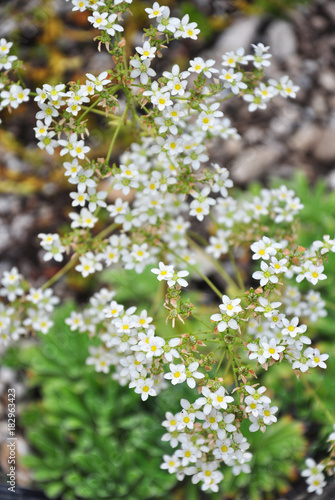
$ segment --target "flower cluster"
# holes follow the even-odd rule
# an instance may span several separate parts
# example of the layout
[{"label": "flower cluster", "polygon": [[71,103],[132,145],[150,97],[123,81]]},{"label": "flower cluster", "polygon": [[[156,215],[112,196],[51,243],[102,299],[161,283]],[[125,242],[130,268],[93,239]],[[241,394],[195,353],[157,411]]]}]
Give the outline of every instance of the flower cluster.
[{"label": "flower cluster", "polygon": [[260,429],[264,432],[265,428],[278,420],[274,415],[278,408],[269,406],[270,398],[264,395],[265,387],[256,388],[246,385],[239,404],[240,416],[236,417],[236,406],[232,404],[234,400],[233,396],[228,395],[226,389],[221,385],[215,390],[203,385],[201,396],[192,404],[183,398],[180,402],[183,410],[175,415],[169,412],[166,413],[166,420],[161,424],[169,431],[161,437],[163,441],[169,441],[172,448],[181,447],[170,456],[165,455],[161,468],[166,469],[171,473],[175,473],[180,481],[186,476],[192,476],[192,482],[195,484],[201,481],[201,489],[217,492],[219,483],[223,480],[223,475],[219,468],[222,463],[232,468],[233,474],[237,476],[242,472],[249,473],[250,469],[249,463],[253,456],[248,450],[250,445],[240,431],[241,415],[251,421],[250,430],[254,432]]},{"label": "flower cluster", "polygon": [[21,104],[29,100],[30,88],[24,88],[17,82],[13,82],[9,76],[9,72],[12,70],[19,70],[21,63],[15,55],[11,55],[10,53],[13,43],[1,37],[0,42],[0,113],[4,108],[15,109]]},{"label": "flower cluster", "polygon": [[[303,298],[297,287],[291,286],[286,286],[283,291],[283,303],[279,301],[270,302],[268,294],[281,287],[279,280],[296,278],[297,283],[306,278],[313,286],[320,280],[327,279],[323,273],[324,267],[321,253],[323,246],[322,242],[313,243],[310,249],[298,248],[289,250],[285,241],[276,243],[270,238],[263,236],[260,240],[252,244],[253,259],[261,261],[261,271],[254,272],[253,278],[260,281],[260,285],[266,290],[267,298],[259,295],[258,302],[254,308],[254,315],[248,326],[248,332],[257,339],[247,344],[250,359],[256,359],[261,365],[266,366],[280,360],[285,356],[292,365],[292,369],[304,372],[314,367],[326,368],[325,361],[329,358],[328,354],[320,354],[319,348],[305,347],[311,344],[311,339],[306,335],[307,325],[300,322],[300,317],[303,317],[311,323],[326,315],[325,304],[321,297],[319,292],[309,291]],[[330,242],[328,251],[334,248],[329,236],[325,236],[325,241]]]},{"label": "flower cluster", "polygon": [[9,271],[5,271],[1,280],[0,295],[6,299],[7,303],[0,303],[0,345],[6,346],[17,340],[23,335],[30,331],[47,334],[53,325],[51,318],[54,308],[59,302],[58,297],[54,296],[51,288],[31,288],[15,266]]},{"label": "flower cluster", "polygon": [[[51,85],[45,82],[33,95],[37,107],[35,133],[38,147],[49,155],[59,154],[63,161],[62,172],[71,186],[68,230],[61,233],[39,233],[45,261],[63,262],[66,253],[73,257],[66,265],[73,268],[85,278],[114,265],[141,274],[149,265],[165,297],[166,321],[181,321],[181,333],[166,339],[163,331],[156,334],[154,312],[126,306],[115,301],[115,291],[104,288],[93,294],[83,311],[73,311],[66,321],[70,328],[96,340],[89,350],[88,364],[134,390],[144,401],[166,388],[183,383],[201,395],[193,402],[181,399],[182,411],[174,415],[169,411],[163,424],[168,431],[162,438],[178,449],[170,456],[166,455],[161,467],[181,479],[187,475],[204,490],[217,491],[224,475],[219,469],[222,463],[232,468],[233,474],[248,473],[252,456],[240,425],[246,419],[250,432],[263,431],[277,421],[278,406],[272,406],[265,387],[254,384],[255,371],[245,362],[254,360],[265,369],[276,363],[289,362],[297,375],[317,367],[326,368],[327,354],[321,354],[306,334],[308,325],[327,315],[320,292],[312,289],[302,295],[298,287],[301,281],[312,288],[327,278],[324,267],[328,252],[335,252],[335,240],[326,235],[306,249],[300,246],[296,234],[297,220],[303,205],[293,191],[283,186],[273,189],[262,189],[254,196],[234,192],[228,169],[210,161],[210,144],[213,139],[239,139],[239,133],[225,114],[225,100],[238,97],[250,112],[265,108],[274,97],[294,98],[299,89],[286,74],[277,80],[265,79],[264,68],[270,68],[270,48],[260,43],[252,46],[252,55],[243,48],[223,54],[221,61],[196,57],[182,67],[175,63],[159,76],[157,60],[173,39],[198,39],[199,27],[186,15],[180,19],[172,16],[169,8],[156,2],[145,10],[152,25],[144,31],[143,45],[126,48],[123,24],[132,0],[72,0],[73,10],[88,11],[88,21],[101,32],[96,39],[113,57],[114,66],[96,75],[87,72],[82,82]],[[15,268],[4,274],[0,293],[8,303],[0,306],[0,338],[4,344],[16,339],[28,329],[47,333],[52,325],[51,314],[58,301],[47,284],[40,288],[30,287]],[[183,298],[189,272],[186,267],[199,275],[220,299],[219,312],[210,313],[206,321],[196,316],[194,304]],[[28,99],[29,90],[8,80],[8,71],[15,67],[16,57],[8,55],[12,44],[0,39],[0,87],[1,107],[15,107]],[[105,158],[94,159],[94,143],[90,140],[87,119],[88,112],[103,115],[114,128]],[[120,129],[125,128],[136,139],[114,164],[111,159]],[[308,466],[309,491],[321,491],[324,483],[323,470]],[[212,266],[225,282],[224,294],[201,270],[202,259]],[[238,266],[234,257],[243,254],[258,267],[249,277]],[[185,321],[192,317],[207,328],[197,333]],[[228,393],[227,388],[233,378],[235,387]],[[246,292],[245,281],[255,285]],[[229,259],[232,265],[228,273],[225,264]]]},{"label": "flower cluster", "polygon": [[325,477],[323,471],[325,467],[322,463],[317,464],[312,458],[307,458],[305,463],[307,468],[302,471],[301,475],[306,478],[307,486],[308,484],[307,492],[311,493],[315,492],[317,495],[321,495],[326,484]]}]

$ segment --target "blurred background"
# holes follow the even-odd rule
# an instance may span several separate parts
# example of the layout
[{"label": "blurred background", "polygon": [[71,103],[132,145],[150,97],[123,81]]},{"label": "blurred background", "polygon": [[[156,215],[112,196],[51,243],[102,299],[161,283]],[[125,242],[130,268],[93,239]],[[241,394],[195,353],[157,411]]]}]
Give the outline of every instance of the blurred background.
[{"label": "blurred background", "polygon": [[[269,429],[264,446],[257,451],[251,491],[247,480],[228,478],[224,494],[201,496],[193,485],[175,487],[175,479],[159,469],[161,454],[169,450],[159,443],[162,432],[159,423],[166,410],[176,405],[182,395],[176,393],[173,401],[162,398],[159,403],[140,405],[137,396],[85,367],[87,339],[74,337],[63,325],[64,317],[76,306],[68,302],[57,316],[54,331],[37,343],[26,342],[22,348],[6,351],[4,366],[1,370],[0,428],[5,434],[7,387],[15,385],[19,399],[19,452],[23,455],[30,451],[30,457],[20,463],[17,481],[23,487],[43,489],[49,497],[66,499],[99,498],[136,500],[162,498],[178,500],[196,500],[201,498],[304,499],[304,485],[298,482],[290,489],[298,474],[295,464],[315,437],[321,439],[320,457],[327,448],[324,435],[317,432],[325,422],[323,413],[284,372],[268,377],[281,394],[283,414],[291,414],[276,430]],[[241,135],[241,140],[214,141],[211,147],[211,159],[228,168],[235,185],[241,188],[258,190],[282,179],[295,189],[305,205],[301,242],[306,245],[323,234],[335,233],[335,2],[328,0],[202,0],[164,1],[178,17],[188,13],[202,31],[198,40],[175,41],[156,64],[157,73],[169,68],[175,61],[184,69],[192,57],[212,58],[220,63],[223,52],[244,47],[249,52],[251,42],[268,44],[273,57],[267,75],[274,78],[287,73],[301,89],[295,100],[273,100],[267,109],[250,114],[241,99],[234,98],[225,104],[224,112]],[[52,157],[37,148],[34,133],[36,106],[32,102],[22,104],[16,112],[2,112],[3,125],[0,131],[0,274],[14,265],[37,287],[58,270],[58,266],[44,263],[36,235],[41,232],[57,232],[67,221],[69,186],[63,176],[57,155]],[[32,89],[43,84],[82,80],[87,72],[98,74],[112,66],[111,56],[103,50],[99,52],[93,39],[98,33],[87,21],[87,13],[71,12],[72,5],[64,0],[2,0],[0,7],[0,36],[14,42],[14,54],[24,61],[23,81]],[[56,285],[55,291],[64,301],[84,301],[98,285],[90,279],[84,280],[75,273]],[[150,6],[150,2],[134,1],[124,29],[129,51],[142,42],[142,28],[149,23],[144,8]],[[91,144],[94,156],[105,157],[108,144],[109,127],[103,119],[90,118]],[[319,324],[318,339],[326,344],[326,351],[335,354],[332,338],[334,318],[331,314]],[[315,382],[330,406],[334,389],[335,365],[331,360],[326,383],[316,374]],[[155,294],[154,283],[145,274],[138,293],[149,301]],[[123,300],[131,300],[126,288],[134,288],[135,278],[115,272],[113,282],[126,283]],[[6,448],[2,442],[0,449],[1,479],[6,482],[7,464]],[[335,284],[333,275],[325,286],[326,298],[334,304]],[[120,136],[114,158],[130,144],[132,138],[124,134]],[[295,406],[287,396],[288,391],[295,391]],[[324,498],[335,498],[334,490],[330,490]],[[121,472],[125,479],[119,485]],[[148,444],[143,447],[143,435]]]}]

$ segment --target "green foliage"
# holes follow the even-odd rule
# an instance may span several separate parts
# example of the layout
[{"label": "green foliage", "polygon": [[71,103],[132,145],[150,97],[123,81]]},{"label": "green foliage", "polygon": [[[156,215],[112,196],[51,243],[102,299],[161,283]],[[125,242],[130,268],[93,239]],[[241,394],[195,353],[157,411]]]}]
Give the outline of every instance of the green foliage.
[{"label": "green foliage", "polygon": [[235,478],[230,467],[224,469],[225,478],[222,484],[222,490],[232,496],[239,498],[248,498],[248,500],[261,500],[266,493],[266,498],[277,498],[276,493],[286,491],[289,487],[289,480],[294,474],[296,463],[300,460],[304,453],[306,446],[306,441],[303,435],[303,426],[298,422],[293,420],[288,417],[283,417],[275,424],[267,428],[265,433],[261,436],[257,433],[250,433],[246,428],[241,431],[250,444],[253,455],[252,461],[250,464],[251,470],[251,474],[241,474]]},{"label": "green foliage", "polygon": [[312,0],[255,0],[252,2],[252,6],[258,13],[263,12],[267,12],[275,16],[282,16],[289,10],[297,9],[301,5],[308,5]]},{"label": "green foliage", "polygon": [[[82,335],[70,331],[63,321],[74,307],[69,304],[58,310],[54,327],[49,334],[41,337],[39,345],[24,348],[19,352],[17,360],[13,351],[8,352],[6,363],[14,367],[24,365],[27,369],[29,385],[41,394],[42,399],[29,405],[20,423],[26,427],[29,440],[35,449],[35,454],[26,458],[26,463],[34,472],[36,480],[51,499],[61,495],[64,500],[81,499],[118,499],[137,500],[155,498],[174,498],[198,500],[205,498],[218,499],[217,495],[203,495],[197,487],[188,483],[178,486],[174,495],[167,493],[176,483],[175,476],[159,469],[162,453],[171,453],[171,449],[160,442],[162,431],[160,424],[166,411],[180,411],[179,400],[183,397],[193,401],[196,395],[183,384],[143,404],[132,391],[120,386],[108,376],[96,373],[85,365],[89,343],[95,342]],[[302,374],[301,379],[308,381],[308,386],[296,379],[290,366],[284,362],[271,368],[259,381],[270,389],[280,404],[280,414],[294,416],[280,418],[278,423],[268,428],[264,435],[248,432],[247,427],[241,430],[250,443],[253,455],[250,474],[233,475],[230,468],[225,468],[222,492],[230,497],[258,500],[274,497],[288,488],[289,481],[296,474],[295,465],[300,462],[306,447],[302,424],[295,419],[311,424],[331,430],[328,417],[335,413],[333,398],[335,387],[335,348],[331,344],[333,334],[334,312],[330,311],[329,316],[318,322],[313,328],[316,338],[322,341],[321,350],[330,354],[327,370],[315,369],[310,375]],[[312,189],[303,175],[298,174],[289,184],[300,198],[305,207],[301,214],[299,242],[305,246],[327,234],[335,234],[335,193],[327,191],[326,183],[319,180]],[[140,277],[133,271],[115,270],[103,272],[100,278],[102,283],[112,283],[118,290],[116,299],[125,304],[154,309],[162,302],[165,290],[148,268]],[[329,305],[334,304],[335,284],[335,259],[331,254],[326,271],[329,279],[320,285],[321,294]],[[165,324],[165,317],[154,321],[164,337],[178,333]],[[255,194],[262,188],[255,183],[249,190]],[[194,329],[202,329],[202,325],[194,320]],[[283,182],[275,180],[273,187]]]},{"label": "green foliage", "polygon": [[87,336],[72,332],[64,324],[64,318],[69,315],[72,307],[68,305],[60,309],[55,318],[55,325],[48,335],[41,337],[40,344],[22,350],[19,354],[19,361],[28,367],[29,385],[41,391],[42,400],[28,404],[21,421],[27,432],[28,438],[36,453],[26,458],[25,462],[34,472],[35,479],[51,499],[61,494],[64,500],[87,498],[92,499],[119,499],[136,500],[162,497],[176,482],[176,478],[160,469],[161,457],[164,452],[160,439],[162,432],[159,418],[155,417],[151,407],[141,402],[133,392],[121,387],[108,376],[96,373],[85,365],[89,340]]}]

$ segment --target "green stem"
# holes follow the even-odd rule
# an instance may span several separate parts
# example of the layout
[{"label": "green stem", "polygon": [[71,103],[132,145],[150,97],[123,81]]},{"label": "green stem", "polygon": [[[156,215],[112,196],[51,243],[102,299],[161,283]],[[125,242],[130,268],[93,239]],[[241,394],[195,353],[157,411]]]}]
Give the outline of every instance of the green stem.
[{"label": "green stem", "polygon": [[85,110],[81,116],[75,121],[78,123],[80,123],[86,114],[90,112],[100,101],[101,100],[98,100],[94,102],[88,107],[86,106],[82,106],[83,110],[84,108]]},{"label": "green stem", "polygon": [[218,102],[222,102],[226,100],[227,100],[235,95],[234,93],[231,93],[229,94],[223,98],[222,99],[215,101]]},{"label": "green stem", "polygon": [[226,353],[226,349],[223,349],[223,352],[217,367],[214,375],[214,377],[215,379],[218,373],[222,363],[225,355]]},{"label": "green stem", "polygon": [[124,123],[124,119],[128,110],[128,106],[126,106],[121,118],[121,121],[115,130],[112,140],[110,144],[109,148],[105,162],[106,165],[108,165],[113,149],[115,142],[120,130]]},{"label": "green stem", "polygon": [[[64,267],[62,268],[42,286],[43,290],[51,286],[57,281],[65,274],[71,269],[75,266],[79,259],[79,255],[77,254],[72,256],[72,257]],[[115,223],[113,223],[99,233],[93,240],[98,241],[105,237],[108,233],[112,232],[115,228],[119,226],[119,224]]]},{"label": "green stem", "polygon": [[176,256],[179,260],[183,261],[186,265],[199,275],[220,298],[221,299],[222,298],[222,294],[218,289],[207,276],[206,276],[194,266],[190,264],[187,260],[183,258],[177,253],[165,245],[167,251],[171,253]]},{"label": "green stem", "polygon": [[42,287],[43,290],[51,286],[63,276],[67,272],[75,266],[79,259],[79,255],[78,254],[73,256],[72,257],[68,263],[62,268],[51,278],[45,283]]},{"label": "green stem", "polygon": [[186,233],[190,236],[198,240],[202,245],[206,246],[208,245],[208,241],[202,236],[196,232],[191,230]]},{"label": "green stem", "polygon": [[[90,110],[91,112],[99,115],[102,116],[107,119],[108,118],[113,120],[117,122],[119,122],[121,121],[121,117],[120,116],[108,113],[106,115],[106,112],[96,109],[95,110],[94,108]],[[82,109],[89,110],[90,107],[89,107],[82,105]]]},{"label": "green stem", "polygon": [[94,239],[96,241],[100,241],[106,236],[110,233],[114,231],[114,229],[115,229],[121,225],[115,222],[108,226],[97,235]]},{"label": "green stem", "polygon": [[239,387],[239,385],[236,372],[235,369],[237,365],[235,359],[235,354],[229,346],[228,348],[230,356],[229,357],[231,361],[232,365],[234,380],[236,387]]},{"label": "green stem", "polygon": [[[191,312],[192,317],[199,321],[201,323],[208,328],[212,327],[210,326],[212,325],[209,325],[205,322],[199,317],[196,315],[192,313]],[[213,332],[213,329],[211,329],[210,332]]]},{"label": "green stem", "polygon": [[238,283],[239,283],[240,289],[244,291],[245,290],[245,286],[240,271],[238,267],[233,253],[230,247],[229,249],[229,256],[234,268]]},{"label": "green stem", "polygon": [[231,365],[231,358],[229,358],[226,365],[225,370],[223,374],[223,380],[226,377],[229,371],[229,369]]},{"label": "green stem", "polygon": [[[237,285],[234,281],[225,270],[221,267],[219,263],[214,259],[201,247],[192,239],[188,236],[187,235],[187,239],[191,247],[192,247],[201,253],[207,260],[211,262],[213,266],[218,272],[228,285],[238,294],[240,291]],[[244,288],[243,291],[244,293]]]},{"label": "green stem", "polygon": [[166,281],[162,280],[153,300],[152,305],[150,309],[150,315],[156,316],[155,315],[155,314],[158,310],[161,303],[164,302],[164,298],[166,289]]}]

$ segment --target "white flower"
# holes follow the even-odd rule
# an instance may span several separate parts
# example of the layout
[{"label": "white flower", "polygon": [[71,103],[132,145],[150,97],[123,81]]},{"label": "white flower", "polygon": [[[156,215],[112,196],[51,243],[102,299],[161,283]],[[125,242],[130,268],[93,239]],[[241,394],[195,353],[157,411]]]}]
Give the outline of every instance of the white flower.
[{"label": "white flower", "polygon": [[109,35],[114,36],[116,31],[119,32],[125,31],[124,30],[124,28],[120,25],[115,22],[117,19],[117,14],[113,13],[115,14],[110,14],[107,19],[107,23],[105,24],[104,28]]},{"label": "white flower", "polygon": [[151,272],[157,275],[157,279],[160,281],[165,280],[167,281],[171,279],[174,273],[174,267],[171,265],[166,265],[162,262],[159,262],[159,269],[155,268],[151,269]]},{"label": "white flower", "polygon": [[323,273],[324,269],[324,265],[314,265],[309,262],[307,263],[308,270],[305,274],[306,279],[314,285],[318,283],[319,280],[324,280],[328,277]]},{"label": "white flower", "polygon": [[179,338],[174,338],[169,341],[164,347],[164,356],[168,362],[173,362],[174,358],[180,358],[180,354],[179,353],[175,348],[176,347],[181,343],[181,339]]},{"label": "white flower", "polygon": [[210,317],[211,321],[218,322],[217,327],[218,331],[221,332],[225,331],[228,327],[234,330],[238,330],[238,324],[236,320],[232,318],[229,319],[229,317],[218,313],[219,314],[215,314]]},{"label": "white flower", "polygon": [[267,425],[271,425],[271,424],[276,422],[278,420],[277,419],[274,415],[274,413],[276,413],[278,409],[278,407],[276,406],[271,407],[268,405],[264,405],[263,409],[262,410],[262,418],[265,424]]},{"label": "white flower", "polygon": [[135,387],[135,393],[140,394],[141,394],[141,399],[145,402],[148,398],[148,396],[156,396],[157,394],[156,390],[153,388],[154,382],[154,380],[150,378],[142,379],[140,378],[130,383],[129,386],[131,388]]},{"label": "white flower", "polygon": [[102,265],[99,261],[98,257],[96,256],[91,252],[87,252],[87,253],[81,256],[79,260],[80,260],[80,264],[78,264],[75,268],[77,271],[81,273],[84,278],[91,274],[95,273],[97,271],[101,271],[102,269]]},{"label": "white flower", "polygon": [[157,91],[156,93],[151,96],[151,100],[152,104],[156,105],[158,109],[158,110],[163,111],[166,107],[171,106],[174,104],[170,98],[170,93],[168,92],[163,92]]},{"label": "white flower", "polygon": [[160,6],[158,2],[154,2],[152,8],[147,8],[144,10],[148,13],[148,17],[149,19],[156,18],[162,15],[164,11],[165,7],[166,6]]},{"label": "white flower", "polygon": [[248,60],[247,56],[244,55],[245,51],[243,47],[238,48],[235,52],[226,52],[226,53],[222,55],[222,65],[225,66],[229,66],[233,68],[235,68],[237,63],[238,64],[244,64],[242,65],[248,64]]},{"label": "white flower", "polygon": [[270,256],[272,256],[276,255],[277,251],[276,247],[270,238],[263,236],[261,240],[258,241],[253,243],[250,247],[251,249],[254,253],[252,257],[255,260],[261,259],[265,260],[269,260]]},{"label": "white flower", "polygon": [[183,409],[180,413],[177,414],[177,430],[180,431],[184,430],[186,426],[189,429],[193,429],[194,425],[195,417],[195,413],[193,412],[188,412],[191,408],[190,404],[186,399],[182,399],[180,402]]},{"label": "white flower", "polygon": [[279,260],[275,257],[271,257],[271,260],[270,267],[273,268],[273,269],[276,274],[284,273],[288,271],[288,269],[286,266],[286,265],[288,262],[289,261],[285,258]]},{"label": "white flower", "polygon": [[241,299],[235,299],[231,300],[228,296],[224,295],[222,297],[222,304],[219,305],[219,308],[222,314],[226,314],[231,317],[232,316],[241,312],[242,310],[241,306],[239,305],[241,301]]},{"label": "white flower", "polygon": [[249,359],[257,359],[258,362],[262,365],[266,362],[266,358],[264,354],[264,348],[260,346],[256,343],[248,343],[247,346],[250,352],[249,355]]},{"label": "white flower", "polygon": [[200,193],[196,192],[192,193],[194,200],[190,204],[190,215],[196,216],[199,221],[203,220],[205,215],[208,215],[210,211],[210,206],[217,204],[214,199],[208,196],[210,189],[209,187],[204,187]]},{"label": "white flower", "polygon": [[1,38],[0,41],[0,55],[8,54],[13,44],[12,42],[8,42],[5,38]]},{"label": "white flower", "polygon": [[312,247],[314,249],[317,251],[320,251],[321,255],[324,255],[329,252],[335,252],[335,239],[330,239],[330,235],[324,235],[323,237],[323,241],[319,241],[319,240],[313,242]]},{"label": "white flower", "polygon": [[299,322],[299,318],[296,316],[290,320],[284,317],[282,321],[284,326],[282,330],[282,335],[289,335],[293,338],[294,338],[299,334],[306,332],[307,328],[307,326],[303,324],[299,326],[298,327]]},{"label": "white flower", "polygon": [[253,400],[260,403],[270,404],[271,400],[268,396],[264,395],[265,390],[266,392],[266,387],[264,386],[257,388],[246,385],[244,389],[248,392],[249,396],[247,396],[245,401],[247,402]]},{"label": "white flower", "polygon": [[197,27],[197,23],[193,22],[189,24],[189,16],[187,13],[180,21],[179,26],[178,26],[174,35],[177,38],[181,37],[184,38],[190,38],[196,40],[197,36],[200,32],[200,31]]},{"label": "white flower", "polygon": [[103,87],[109,83],[111,82],[109,81],[111,80],[107,79],[108,74],[107,71],[103,71],[105,72],[100,73],[98,77],[95,77],[93,74],[87,73],[86,76],[90,81],[94,83],[95,89],[100,92],[101,91],[103,90]]},{"label": "white flower", "polygon": [[187,71],[198,73],[198,74],[203,72],[205,76],[209,78],[211,77],[213,73],[218,73],[217,69],[213,68],[214,63],[215,65],[215,60],[211,59],[209,59],[205,61],[200,57],[196,57],[194,60],[190,60],[190,66]]},{"label": "white flower", "polygon": [[[213,394],[209,388],[203,385],[202,390],[202,394],[203,396],[199,398],[195,401],[195,404],[199,407],[203,407],[203,412],[205,415],[209,415],[209,414],[212,410],[214,406],[213,401]],[[217,400],[216,402],[216,406],[218,406]]]},{"label": "white flower", "polygon": [[259,297],[259,300],[260,306],[257,306],[255,309],[256,312],[262,312],[266,318],[270,319],[271,317],[279,312],[277,308],[278,308],[282,305],[281,302],[275,302],[269,303],[269,301],[263,297]]},{"label": "white flower", "polygon": [[279,360],[280,354],[282,352],[285,350],[285,346],[277,345],[277,342],[275,338],[271,338],[268,342],[262,342],[261,345],[264,350],[264,357],[266,358],[270,358],[270,357],[276,360]]},{"label": "white flower", "polygon": [[185,366],[184,364],[180,364],[176,365],[172,363],[171,362],[169,366],[170,372],[166,373],[164,376],[165,379],[170,380],[173,385],[184,382],[186,379]]},{"label": "white flower", "polygon": [[258,69],[269,66],[271,64],[269,60],[272,56],[268,52],[268,51],[270,47],[269,46],[265,46],[261,43],[256,44],[258,45],[252,44],[255,53],[256,54],[247,56],[248,60],[252,61],[253,65]]},{"label": "white flower", "polygon": [[183,270],[173,274],[172,277],[169,278],[168,282],[168,286],[171,287],[175,286],[177,284],[183,287],[187,287],[188,286],[188,282],[184,279],[183,278],[189,275],[189,272],[185,270],[183,272]]},{"label": "white flower", "polygon": [[160,465],[161,470],[162,469],[167,469],[167,471],[171,474],[176,473],[179,467],[180,467],[181,463],[177,457],[176,455],[168,456],[170,455],[163,455],[164,462]]},{"label": "white flower", "polygon": [[226,391],[224,387],[222,385],[220,388],[211,395],[212,399],[212,404],[214,408],[219,409],[227,409],[227,404],[233,402],[234,398],[228,395],[226,395]]},{"label": "white flower", "polygon": [[180,24],[180,20],[179,19],[174,17],[170,17],[170,11],[169,7],[166,6],[165,5],[161,16],[157,17],[157,21],[158,23],[157,27],[158,31],[162,32],[169,31],[174,34],[177,28]]},{"label": "white flower", "polygon": [[304,353],[304,355],[311,359],[308,361],[308,365],[314,369],[317,365],[321,368],[326,369],[327,367],[326,363],[324,361],[328,359],[330,355],[326,354],[320,354],[320,353],[319,349],[315,348],[315,349],[311,348],[307,348]]},{"label": "white flower", "polygon": [[199,363],[195,361],[188,365],[185,372],[187,378],[186,379],[187,384],[191,389],[195,388],[196,384],[196,380],[194,379],[200,379],[205,377],[206,376],[202,373],[197,371],[198,367],[199,367]]},{"label": "white flower", "polygon": [[46,125],[48,126],[52,123],[52,118],[59,116],[59,114],[56,108],[50,104],[48,104],[40,103],[39,106],[41,110],[41,111],[37,112],[36,115],[36,119],[39,120],[44,120]]},{"label": "white flower", "polygon": [[308,457],[305,461],[305,463],[307,468],[302,471],[301,474],[304,477],[318,476],[321,474],[325,467],[322,463],[318,464],[312,459]]},{"label": "white flower", "polygon": [[260,280],[260,284],[262,287],[266,285],[269,281],[274,284],[278,282],[278,277],[274,274],[274,270],[269,266],[262,260],[261,265],[261,271],[257,271],[252,274],[252,277],[257,280]]},{"label": "white flower", "polygon": [[146,85],[149,81],[149,77],[153,77],[157,74],[156,73],[151,67],[150,69],[150,59],[141,60],[134,58],[130,61],[131,66],[134,68],[130,74],[131,78],[135,78],[140,77],[140,81],[142,85]]},{"label": "white flower", "polygon": [[189,72],[185,71],[181,72],[179,67],[176,63],[172,68],[171,72],[164,71],[162,76],[168,79],[166,86],[162,90],[163,92],[170,91],[172,95],[180,95],[180,96],[184,95],[187,84],[186,78],[189,76]]},{"label": "white flower", "polygon": [[148,58],[148,59],[152,59],[155,57],[156,49],[157,51],[156,47],[151,47],[150,43],[149,41],[145,41],[143,45],[143,47],[136,47],[136,51],[140,54],[140,57],[142,61]]},{"label": "white flower", "polygon": [[99,11],[94,11],[93,14],[93,16],[89,16],[88,19],[93,25],[94,28],[97,28],[104,29],[107,23],[107,18],[108,14],[107,12],[101,13],[97,12]]},{"label": "white flower", "polygon": [[211,236],[209,239],[210,245],[205,248],[207,249],[205,249],[207,253],[212,254],[215,259],[219,259],[220,258],[222,254],[226,254],[228,251],[229,246],[228,245],[228,237],[230,236],[231,232],[229,231],[225,231],[221,229],[220,228],[217,232],[216,236]]}]

